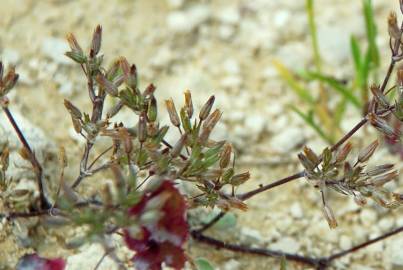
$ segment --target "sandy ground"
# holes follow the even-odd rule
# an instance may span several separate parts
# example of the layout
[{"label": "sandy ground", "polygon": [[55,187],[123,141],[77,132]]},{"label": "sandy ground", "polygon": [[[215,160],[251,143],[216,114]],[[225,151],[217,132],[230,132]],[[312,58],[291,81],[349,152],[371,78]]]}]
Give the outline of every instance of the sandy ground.
[{"label": "sandy ground", "polygon": [[[278,76],[272,64],[272,59],[280,59],[288,68],[299,69],[312,66],[312,56],[303,1],[247,0],[193,1],[176,0],[102,1],[81,0],[71,1],[1,0],[0,5],[0,56],[5,63],[16,64],[21,77],[17,92],[11,95],[12,109],[18,111],[34,124],[43,130],[50,140],[67,148],[71,166],[66,176],[73,179],[81,145],[77,141],[68,116],[63,106],[63,98],[68,98],[81,107],[88,105],[84,78],[77,67],[71,64],[62,54],[67,48],[64,39],[67,32],[74,32],[84,48],[88,46],[92,30],[97,23],[102,24],[104,32],[103,52],[107,63],[123,54],[139,68],[141,85],[145,86],[151,81],[156,85],[160,101],[171,96],[178,100],[185,89],[192,89],[195,104],[199,106],[211,95],[215,93],[218,105],[224,112],[224,124],[218,127],[217,136],[234,142],[240,157],[239,168],[251,170],[253,178],[242,190],[248,190],[295,172],[299,169],[295,154],[305,142],[318,151],[326,145],[293,114],[285,108],[287,104],[299,102]],[[336,230],[330,230],[322,217],[319,205],[319,195],[303,179],[258,196],[248,201],[249,211],[237,214],[239,223],[233,232],[213,230],[213,235],[254,245],[307,254],[322,255],[345,248],[403,224],[402,210],[386,211],[371,205],[359,209],[349,198],[337,196],[332,197],[340,225]],[[360,38],[366,35],[361,16],[361,1],[317,1],[319,38],[327,72],[346,79],[351,79],[352,66],[349,48],[349,38],[352,33]],[[392,261],[403,240],[402,234],[339,261],[333,269],[399,269]],[[279,269],[279,260],[215,250],[191,241],[189,245],[189,254],[194,257],[206,257],[219,269]],[[397,10],[397,1],[377,0],[375,5],[383,67],[388,64],[389,55],[386,26],[386,17],[389,10]],[[0,269],[8,269],[25,250],[18,247],[12,237],[6,237],[10,232],[8,226],[2,227],[0,249]],[[360,114],[351,108],[343,125],[346,130],[359,120]],[[400,162],[383,150],[375,159]],[[359,133],[360,138],[377,136],[369,130],[367,134]],[[305,269],[290,263],[288,269]],[[355,144],[360,145],[363,140],[357,139]],[[87,188],[94,188],[89,182]],[[403,183],[400,176],[400,188]]]}]

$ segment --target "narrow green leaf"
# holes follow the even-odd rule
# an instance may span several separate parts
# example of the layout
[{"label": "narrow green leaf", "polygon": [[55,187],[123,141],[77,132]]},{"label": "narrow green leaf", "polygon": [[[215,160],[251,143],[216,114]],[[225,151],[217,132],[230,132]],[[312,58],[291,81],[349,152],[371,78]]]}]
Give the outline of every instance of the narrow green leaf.
[{"label": "narrow green leaf", "polygon": [[315,123],[312,115],[312,111],[310,115],[305,114],[294,106],[292,105],[290,105],[290,109],[292,110],[299,116],[303,119],[306,124],[316,131],[317,134],[323,139],[328,142],[330,142],[333,140],[328,136],[327,136],[320,126]]},{"label": "narrow green leaf", "polygon": [[286,270],[287,268],[287,262],[285,256],[283,256],[281,257],[280,266],[280,270]]},{"label": "narrow green leaf", "polygon": [[195,261],[196,266],[198,270],[214,270],[214,268],[208,260],[204,258],[197,258]]},{"label": "narrow green leaf", "polygon": [[292,73],[280,62],[276,60],[273,61],[274,66],[282,79],[286,82],[297,95],[303,100],[308,103],[312,105],[316,103],[314,98],[307,89],[300,85],[294,78]]},{"label": "narrow green leaf", "polygon": [[338,92],[355,106],[358,108],[361,108],[361,102],[353,93],[352,89],[346,87],[341,83],[335,79],[331,77],[324,75],[320,73],[312,72],[307,72],[307,75],[311,77],[312,79],[316,79],[331,86],[331,88]]},{"label": "narrow green leaf", "polygon": [[318,42],[317,37],[317,31],[315,21],[314,5],[314,1],[312,0],[306,0],[306,10],[308,18],[309,27],[312,45],[314,57],[315,64],[317,72],[321,72],[321,68],[322,62],[320,54]]},{"label": "narrow green leaf", "polygon": [[343,118],[347,106],[347,102],[346,98],[342,98],[344,99],[340,100],[336,107],[334,111],[334,120],[336,124],[337,127],[339,127]]},{"label": "narrow green leaf", "polygon": [[358,41],[354,36],[351,36],[350,40],[351,52],[353,57],[355,73],[355,82],[357,86],[361,89],[362,86],[365,81],[363,77],[363,75],[361,71],[362,69],[362,59],[361,52]]},{"label": "narrow green leaf", "polygon": [[378,67],[380,62],[379,57],[379,53],[378,48],[376,42],[376,38],[377,30],[376,25],[374,19],[374,14],[371,0],[364,0],[363,3],[363,11],[365,19],[366,30],[368,42],[368,51],[371,57],[371,59],[375,66]]}]

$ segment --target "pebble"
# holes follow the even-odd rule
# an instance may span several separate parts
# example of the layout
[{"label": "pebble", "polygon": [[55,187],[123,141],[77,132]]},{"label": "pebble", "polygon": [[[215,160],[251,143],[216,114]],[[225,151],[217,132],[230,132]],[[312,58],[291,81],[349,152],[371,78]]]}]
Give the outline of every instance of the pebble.
[{"label": "pebble", "polygon": [[231,6],[219,10],[219,12],[217,15],[218,20],[222,23],[225,24],[237,24],[240,20],[240,14],[239,9],[235,6]]},{"label": "pebble", "polygon": [[361,223],[365,225],[370,226],[377,221],[377,216],[376,212],[367,208],[364,209],[363,208],[360,214],[360,219]]},{"label": "pebble", "polygon": [[209,7],[205,5],[199,4],[201,5],[196,5],[186,11],[178,11],[172,12],[168,15],[167,20],[168,27],[176,33],[179,34],[188,34],[203,23],[209,18],[211,13]]},{"label": "pebble", "polygon": [[290,126],[286,129],[282,130],[271,139],[270,144],[273,150],[274,150],[281,153],[287,153],[292,150],[294,150],[297,146],[301,144],[305,141],[305,137],[300,128],[298,128]]},{"label": "pebble", "polygon": [[261,114],[253,114],[251,115],[246,117],[245,120],[244,127],[248,132],[252,140],[256,140],[265,129],[266,125],[266,118]]},{"label": "pebble", "polygon": [[347,235],[342,235],[340,238],[339,243],[339,247],[343,250],[344,250],[348,249],[352,247],[352,243],[350,237],[346,236]]},{"label": "pebble", "polygon": [[303,211],[300,204],[296,202],[292,204],[289,210],[291,214],[291,216],[297,219],[299,219],[303,217]]},{"label": "pebble", "polygon": [[55,63],[65,65],[72,65],[73,61],[68,58],[64,55],[67,51],[71,50],[70,49],[66,41],[60,38],[48,37],[43,41],[41,49],[42,53],[47,57],[54,61]]},{"label": "pebble", "polygon": [[5,66],[14,65],[15,65],[20,61],[20,57],[19,52],[13,49],[7,48],[5,48],[1,53],[1,58]]},{"label": "pebble", "polygon": [[278,10],[280,11],[276,11],[273,22],[275,27],[280,30],[287,26],[291,17],[291,13],[287,10]]},{"label": "pebble", "polygon": [[322,25],[318,25],[318,36],[319,50],[321,55],[327,63],[331,64],[335,66],[339,66],[345,63],[350,57],[350,33],[345,29],[338,26]]},{"label": "pebble", "polygon": [[186,0],[167,0],[168,5],[172,8],[177,9],[181,8],[183,5],[185,1]]},{"label": "pebble", "polygon": [[389,251],[389,259],[392,264],[392,269],[395,270],[402,270],[403,268],[403,255],[402,257],[403,251],[403,239],[401,236],[400,239],[396,239],[390,242],[389,243],[387,250]]},{"label": "pebble", "polygon": [[240,235],[241,240],[248,244],[254,244],[261,243],[262,241],[262,237],[261,233],[257,230],[250,228],[246,227],[242,227],[241,232],[241,237]]},{"label": "pebble", "polygon": [[241,263],[238,261],[234,259],[230,259],[230,260],[224,263],[223,268],[225,270],[240,270],[241,268]]},{"label": "pebble", "polygon": [[218,34],[219,38],[225,41],[227,41],[231,39],[234,36],[235,32],[235,28],[233,26],[229,25],[220,25],[218,29]]},{"label": "pebble", "polygon": [[277,242],[269,245],[269,248],[275,250],[281,251],[289,253],[297,253],[300,249],[300,243],[294,239],[290,237],[283,237]]},{"label": "pebble", "polygon": [[[98,244],[93,244],[91,245],[82,247],[81,252],[68,257],[66,270],[77,270],[88,269],[88,268],[92,269],[97,263],[104,253],[103,248]],[[107,256],[102,263],[98,268],[100,270],[104,269],[105,270],[109,270],[118,269],[116,264],[111,258]]]}]

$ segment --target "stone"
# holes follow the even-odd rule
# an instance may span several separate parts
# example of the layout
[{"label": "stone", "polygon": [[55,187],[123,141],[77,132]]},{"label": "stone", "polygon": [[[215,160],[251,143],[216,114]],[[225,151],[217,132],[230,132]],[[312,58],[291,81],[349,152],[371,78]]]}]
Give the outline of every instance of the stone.
[{"label": "stone", "polygon": [[240,235],[241,240],[248,244],[254,244],[261,243],[262,241],[262,237],[261,233],[257,230],[251,228],[245,227],[244,226],[241,230],[241,237]]},{"label": "stone", "polygon": [[376,212],[367,208],[364,209],[363,208],[360,214],[360,219],[362,224],[365,225],[370,226],[377,221],[377,216]]},{"label": "stone", "polygon": [[273,21],[275,27],[280,30],[285,30],[284,28],[287,26],[291,17],[291,13],[287,10],[280,10],[276,12],[274,16]]},{"label": "stone", "polygon": [[395,270],[403,270],[403,239],[401,236],[400,239],[393,239],[393,240],[389,242],[389,245],[387,249],[389,259],[392,265],[392,269]]},{"label": "stone", "polygon": [[290,237],[283,237],[277,242],[269,245],[270,250],[271,249],[281,251],[289,253],[297,253],[300,249],[300,243],[294,239]]},{"label": "stone", "polygon": [[303,211],[300,204],[296,202],[292,204],[289,210],[291,214],[291,216],[297,219],[299,219],[303,217]]},{"label": "stone", "polygon": [[[91,269],[95,267],[101,257],[103,256],[104,252],[103,248],[98,244],[90,244],[92,245],[87,245],[81,248],[81,252],[68,257],[66,270],[74,270]],[[118,267],[114,261],[110,258],[106,256],[101,265],[96,269],[103,270],[111,270],[118,269]]]},{"label": "stone", "polygon": [[172,8],[174,9],[178,9],[182,7],[185,1],[183,0],[167,0],[168,5]]},{"label": "stone", "polygon": [[4,48],[0,55],[1,56],[0,58],[5,66],[14,65],[15,65],[20,61],[20,57],[19,52],[13,49],[8,48]]},{"label": "stone", "polygon": [[244,125],[245,125],[245,129],[248,130],[249,133],[252,138],[256,138],[265,130],[266,122],[266,118],[261,114],[257,114],[257,113],[246,117]]},{"label": "stone", "polygon": [[225,24],[237,24],[240,20],[240,14],[239,9],[235,6],[230,6],[223,9],[220,9],[218,14],[217,15],[218,20],[222,23]]},{"label": "stone", "polygon": [[53,37],[47,37],[43,42],[41,48],[41,52],[47,57],[51,60],[58,64],[67,65],[72,65],[74,62],[64,55],[67,51],[71,50],[70,49],[66,41],[62,39]]},{"label": "stone", "polygon": [[185,11],[178,11],[172,12],[168,15],[167,20],[168,27],[176,33],[181,34],[188,34],[207,20],[210,16],[210,9],[207,5],[198,4],[200,5],[195,5],[189,9]]},{"label": "stone", "polygon": [[300,128],[289,126],[289,127],[283,130],[282,130],[271,139],[270,144],[273,150],[274,150],[281,153],[287,153],[294,149],[305,141],[305,137]]},{"label": "stone", "polygon": [[230,259],[229,261],[225,262],[223,266],[223,270],[240,270],[241,268],[241,263],[238,261],[234,259]]},{"label": "stone", "polygon": [[352,242],[350,238],[351,237],[345,236],[347,235],[342,235],[340,238],[339,242],[339,246],[342,250],[346,250],[352,247]]}]

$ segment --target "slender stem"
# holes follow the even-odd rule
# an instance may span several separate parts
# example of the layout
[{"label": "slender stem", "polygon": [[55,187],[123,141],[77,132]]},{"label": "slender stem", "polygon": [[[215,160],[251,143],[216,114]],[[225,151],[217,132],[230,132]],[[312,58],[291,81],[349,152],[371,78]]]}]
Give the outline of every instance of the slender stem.
[{"label": "slender stem", "polygon": [[20,141],[28,152],[30,156],[30,158],[29,159],[33,167],[36,177],[38,187],[39,191],[40,200],[42,209],[48,209],[52,206],[51,205],[49,201],[46,197],[44,191],[44,187],[43,170],[35,155],[25,137],[20,129],[8,107],[3,107],[3,109],[6,115],[17,135]]},{"label": "slender stem", "polygon": [[200,228],[196,230],[195,231],[199,232],[197,233],[201,233],[205,231],[211,227],[218,222],[221,218],[225,216],[226,212],[221,212],[215,216],[212,220],[206,223]]},{"label": "slender stem", "polygon": [[304,176],[304,171],[302,171],[292,175],[276,181],[267,185],[260,187],[256,189],[242,194],[238,196],[237,197],[241,200],[246,200],[258,194],[273,188],[287,183],[300,178]]},{"label": "slender stem", "polygon": [[328,257],[327,259],[329,262],[352,253],[368,246],[383,240],[394,235],[399,234],[397,233],[403,232],[403,226],[401,226],[391,231],[373,239],[371,239],[365,242],[351,248],[347,250],[342,251],[338,253],[336,253]]},{"label": "slender stem", "polygon": [[288,260],[295,261],[306,265],[315,266],[321,264],[321,260],[316,258],[308,257],[300,255],[287,253],[279,251],[259,248],[253,248],[241,245],[238,245],[224,242],[208,236],[202,234],[197,231],[192,231],[191,233],[192,237],[200,242],[210,245],[214,246],[219,249],[225,249],[237,252],[248,253],[253,254],[280,258],[284,256]]}]

